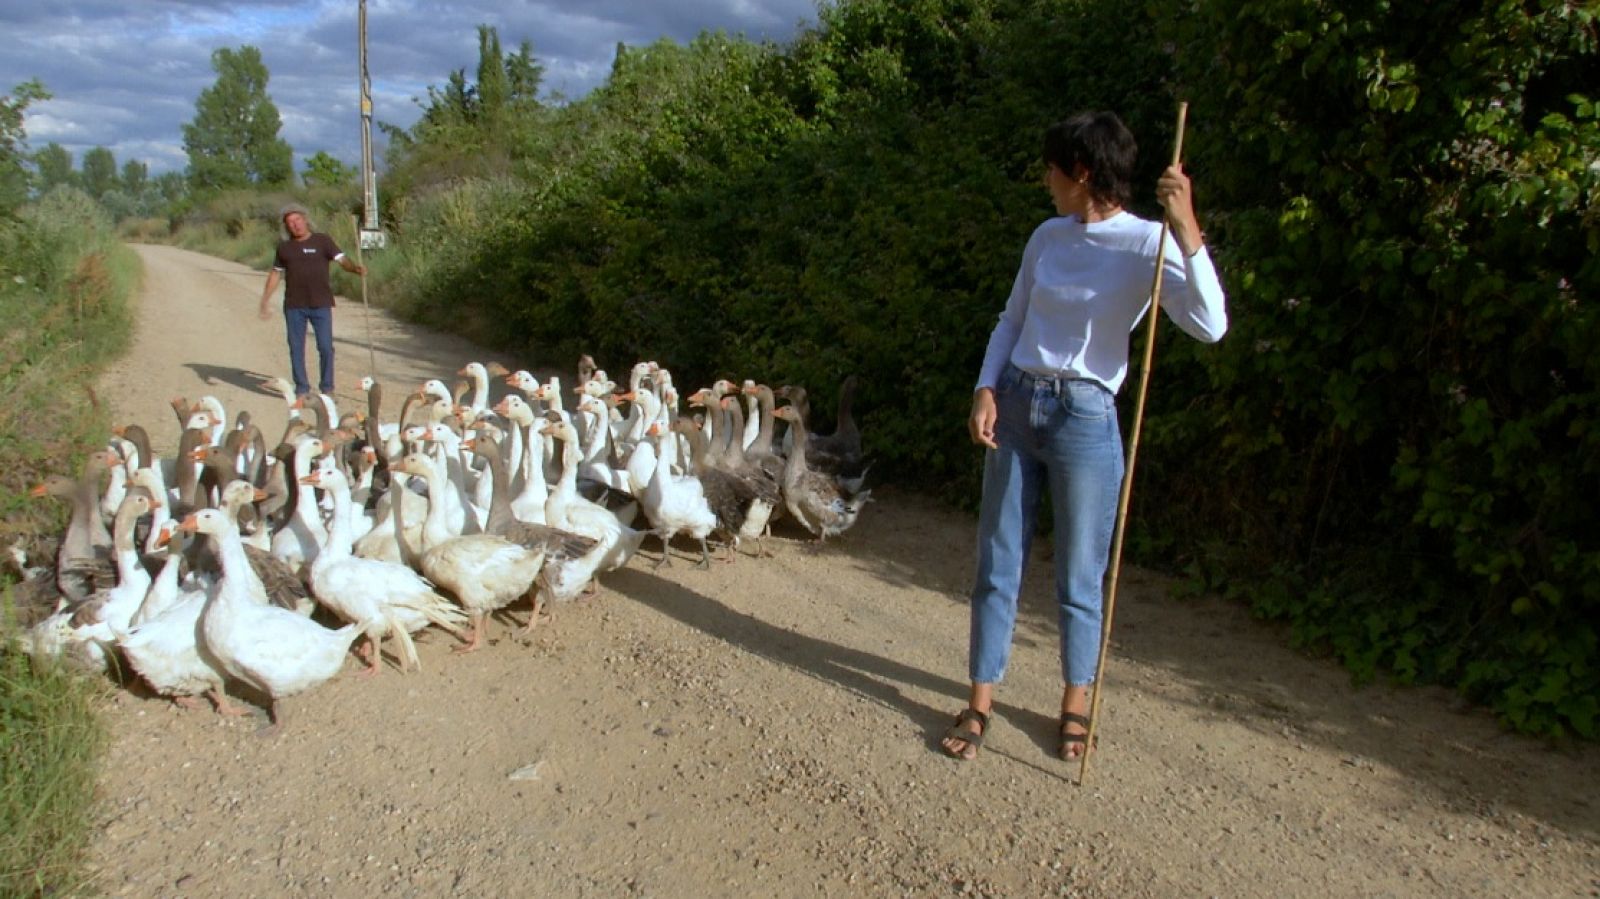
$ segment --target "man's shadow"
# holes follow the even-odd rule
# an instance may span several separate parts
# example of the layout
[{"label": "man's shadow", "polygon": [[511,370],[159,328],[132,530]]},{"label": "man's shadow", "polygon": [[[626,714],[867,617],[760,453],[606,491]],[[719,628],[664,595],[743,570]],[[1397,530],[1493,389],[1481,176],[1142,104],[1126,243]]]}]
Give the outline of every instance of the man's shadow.
[{"label": "man's shadow", "polygon": [[[951,709],[961,704],[969,686],[874,654],[777,626],[638,568],[627,567],[609,574],[606,585],[622,595],[672,617],[689,626],[750,653],[837,686],[899,712],[924,729],[928,750],[944,755],[940,739],[953,720],[950,709],[930,707],[907,696],[901,686],[910,686],[951,697]],[[1057,725],[1053,718],[998,702],[994,710],[1030,735],[1043,751],[1052,755],[1055,747],[1046,735]],[[1064,774],[1036,765],[1048,773]],[[1014,760],[1029,764],[1027,760],[1010,756]]]},{"label": "man's shadow", "polygon": [[261,373],[225,366],[193,362],[184,364],[189,368],[207,385],[222,383],[258,395],[276,397],[281,395],[265,386],[273,377]]}]

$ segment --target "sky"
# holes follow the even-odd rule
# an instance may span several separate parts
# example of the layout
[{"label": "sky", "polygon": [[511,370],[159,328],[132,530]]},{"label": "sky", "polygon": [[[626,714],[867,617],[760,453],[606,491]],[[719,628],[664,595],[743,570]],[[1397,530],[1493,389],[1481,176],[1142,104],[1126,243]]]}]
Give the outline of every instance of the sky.
[{"label": "sky", "polygon": [[[198,94],[216,81],[210,60],[215,49],[257,46],[269,71],[268,92],[283,119],[280,134],[294,149],[298,172],[306,158],[322,150],[354,166],[360,159],[357,0],[0,0],[0,93],[36,77],[53,98],[30,106],[24,122],[30,150],[55,141],[71,151],[77,167],[85,151],[101,145],[112,150],[119,166],[131,159],[144,160],[153,175],[186,168],[181,126],[193,118]],[[476,73],[478,24],[495,25],[506,53],[528,40],[545,69],[543,92],[576,99],[604,81],[618,44],[645,45],[665,36],[685,43],[706,29],[783,43],[817,19],[814,0],[367,0],[368,58],[376,121],[407,127],[421,114],[415,101],[459,67]],[[381,168],[382,135],[374,127],[375,154]]]}]

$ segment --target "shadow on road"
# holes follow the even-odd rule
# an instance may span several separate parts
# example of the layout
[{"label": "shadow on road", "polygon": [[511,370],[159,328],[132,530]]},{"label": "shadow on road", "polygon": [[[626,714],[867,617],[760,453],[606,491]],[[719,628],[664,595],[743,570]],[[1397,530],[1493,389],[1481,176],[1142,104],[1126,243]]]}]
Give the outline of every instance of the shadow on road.
[{"label": "shadow on road", "polygon": [[[953,697],[964,697],[968,686],[893,660],[771,624],[673,582],[631,566],[606,575],[607,588],[751,654],[798,671],[900,713],[924,731],[928,751],[944,755],[938,741],[951,722],[951,709],[933,708],[908,697],[902,687],[911,687]],[[1023,727],[1046,752],[1055,751],[1045,735],[1056,725],[1053,719],[1032,711],[996,702],[996,708],[1011,725]]]},{"label": "shadow on road", "polygon": [[[1388,765],[1437,801],[1518,811],[1573,833],[1600,835],[1600,810],[1588,785],[1600,753],[1591,743],[1557,744],[1501,731],[1486,712],[1437,687],[1357,686],[1335,661],[1292,648],[1286,626],[1254,619],[1244,603],[1213,598],[1173,599],[1168,578],[1125,565],[1116,613],[1104,701],[1116,706],[1119,694],[1138,692],[1180,707],[1196,724],[1239,724],[1255,733],[1262,747],[1320,746],[1355,771]],[[953,604],[965,604],[973,573],[973,519],[927,498],[886,488],[884,503],[868,505],[857,527],[822,550],[889,585],[934,591]],[[1013,652],[1057,654],[1057,623],[1053,563],[1045,541],[1037,542],[1023,582]],[[934,679],[922,683],[956,698],[965,694],[965,686]],[[1032,733],[1050,734],[1055,722],[1024,712]]]},{"label": "shadow on road", "polygon": [[253,371],[226,366],[191,362],[184,365],[191,369],[205,385],[225,384],[253,394],[278,398],[280,395],[264,386],[272,376]]}]

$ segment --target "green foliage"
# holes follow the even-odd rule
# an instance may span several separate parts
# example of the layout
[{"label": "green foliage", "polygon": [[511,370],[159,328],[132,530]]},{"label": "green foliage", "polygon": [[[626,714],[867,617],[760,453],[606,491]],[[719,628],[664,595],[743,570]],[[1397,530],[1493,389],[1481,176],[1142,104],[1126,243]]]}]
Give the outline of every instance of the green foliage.
[{"label": "green foliage", "polygon": [[123,166],[121,171],[120,188],[130,195],[140,195],[150,186],[148,165],[144,161],[134,160],[128,160]]},{"label": "green foliage", "polygon": [[498,119],[504,112],[510,90],[510,81],[506,72],[504,55],[501,50],[497,29],[486,25],[478,25],[479,47],[479,62],[476,89],[476,99],[483,116],[491,121]]},{"label": "green foliage", "polygon": [[85,153],[81,162],[80,186],[88,195],[97,200],[101,199],[110,191],[118,187],[118,173],[115,159],[112,151],[104,147],[95,147]]},{"label": "green foliage", "polygon": [[292,153],[289,145],[278,136],[282,124],[278,111],[267,93],[269,74],[256,47],[245,45],[235,50],[223,48],[212,53],[212,65],[218,76],[214,84],[199,93],[194,120],[183,126],[184,145],[189,158],[188,176],[192,189],[203,193],[250,186],[269,187],[287,186],[292,178]]},{"label": "green foliage", "polygon": [[[474,118],[475,91],[461,72],[435,92],[419,126],[392,142],[385,196],[396,241],[376,286],[409,313],[556,361],[588,350],[615,369],[647,356],[672,365],[686,385],[725,374],[808,384],[825,410],[838,377],[860,373],[863,434],[884,475],[972,502],[978,461],[960,426],[989,325],[1003,302],[1027,233],[1051,212],[1034,168],[1042,127],[1079,108],[1117,109],[1144,145],[1136,184],[1150,185],[1167,160],[1175,98],[1192,101],[1187,164],[1231,301],[1234,330],[1218,348],[1163,336],[1134,511],[1133,547],[1251,603],[1261,615],[1292,621],[1296,641],[1333,651],[1358,676],[1451,684],[1493,706],[1511,727],[1544,734],[1596,735],[1600,551],[1588,503],[1600,490],[1595,297],[1600,277],[1600,99],[1584,92],[1597,49],[1594,10],[1580,5],[1341,5],[1321,0],[1230,0],[1171,10],[1094,0],[841,0],[788,47],[760,46],[718,35],[619,50],[610,79],[582,101],[505,116],[490,130]],[[1156,214],[1146,186],[1135,211]]]},{"label": "green foliage", "polygon": [[[480,24],[477,82],[468,82],[464,68],[451,72],[443,87],[429,86],[420,119],[408,131],[380,123],[389,140],[386,183],[402,195],[425,193],[430,187],[467,177],[494,178],[509,174],[525,144],[524,135],[530,130],[543,131],[550,123],[537,97],[544,70],[525,39],[515,54],[504,55],[497,29]],[[385,218],[394,218],[394,206],[386,201]]]},{"label": "green foliage", "polygon": [[[1594,353],[1600,322],[1579,299],[1600,289],[1596,97],[1574,93],[1597,53],[1593,10],[1556,5],[1424,8],[1395,4],[1351,9],[1313,0],[1237,0],[1206,5],[1169,29],[1197,108],[1193,164],[1210,174],[1203,183],[1213,239],[1223,247],[1237,326],[1221,350],[1202,359],[1210,394],[1174,396],[1158,410],[1168,455],[1216,472],[1185,483],[1184,524],[1294,567],[1260,588],[1260,569],[1238,564],[1223,575],[1265,615],[1290,619],[1302,639],[1327,644],[1362,678],[1385,670],[1404,681],[1448,682],[1494,705],[1507,723],[1521,730],[1596,736],[1600,550],[1587,500],[1600,492],[1600,397]],[[1164,469],[1156,493],[1185,475]]]},{"label": "green foliage", "polygon": [[[85,887],[84,850],[94,822],[93,809],[96,768],[108,739],[95,714],[96,687],[93,682],[57,667],[35,670],[24,654],[0,649],[0,896],[64,895]],[[7,590],[0,611],[0,634],[8,631],[9,594]]]},{"label": "green foliage", "polygon": [[[87,194],[60,186],[20,211],[16,220],[0,220],[0,314],[10,325],[0,344],[0,456],[8,462],[0,471],[0,509],[8,539],[60,529],[63,510],[28,498],[26,490],[48,473],[67,473],[106,432],[105,410],[92,405],[90,389],[99,368],[124,344],[129,330],[128,301],[138,280],[138,259],[114,239],[106,213]],[[95,717],[96,683],[56,667],[34,668],[27,657],[10,649],[15,627],[7,585],[0,586],[0,713],[0,896],[73,895],[86,887],[85,850],[92,827],[96,768],[107,736]]]},{"label": "green foliage", "polygon": [[355,168],[346,164],[324,151],[320,150],[306,160],[306,167],[302,173],[302,179],[308,187],[344,187],[352,183],[360,173]]},{"label": "green foliage", "polygon": [[28,105],[48,99],[52,96],[36,78],[15,86],[9,96],[0,96],[0,216],[11,215],[28,196],[29,176],[24,164],[26,155],[26,134],[24,124],[24,115]]},{"label": "green foliage", "polygon": [[56,142],[51,142],[34,154],[33,160],[36,171],[36,186],[40,193],[46,193],[59,186],[76,186],[77,174],[74,169],[72,153]]},{"label": "green foliage", "polygon": [[[94,367],[113,355],[125,342],[129,324],[127,301],[137,283],[137,262],[129,251],[115,240],[108,215],[89,196],[73,188],[58,188],[21,210],[16,221],[0,223],[0,316],[14,325],[0,341],[0,361],[5,362],[0,383],[0,457],[9,460],[0,475],[0,495],[5,495],[7,520],[22,502],[16,501],[42,474],[39,466],[54,458],[55,464],[78,453],[76,446],[54,443],[64,434],[76,439],[83,416],[94,414],[84,392],[62,384],[88,383]],[[51,417],[35,414],[41,406],[57,410]]]}]

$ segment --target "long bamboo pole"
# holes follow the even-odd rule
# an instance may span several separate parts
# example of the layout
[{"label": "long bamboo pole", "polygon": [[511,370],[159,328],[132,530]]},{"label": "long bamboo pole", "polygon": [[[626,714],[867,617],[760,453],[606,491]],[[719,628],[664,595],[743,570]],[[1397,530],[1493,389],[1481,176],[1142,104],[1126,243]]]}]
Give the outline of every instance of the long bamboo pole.
[{"label": "long bamboo pole", "polygon": [[[1127,454],[1124,477],[1121,486],[1104,601],[1103,621],[1096,674],[1091,691],[1089,719],[1076,785],[1085,784],[1089,760],[1094,746],[1118,588],[1124,535],[1153,360],[1160,309],[1160,295],[1163,281],[1165,245],[1170,228],[1170,221],[1164,216],[1158,246],[1148,319],[1147,336]],[[1179,102],[1176,131],[1172,165],[1180,165],[1187,115],[1187,102]]]}]

